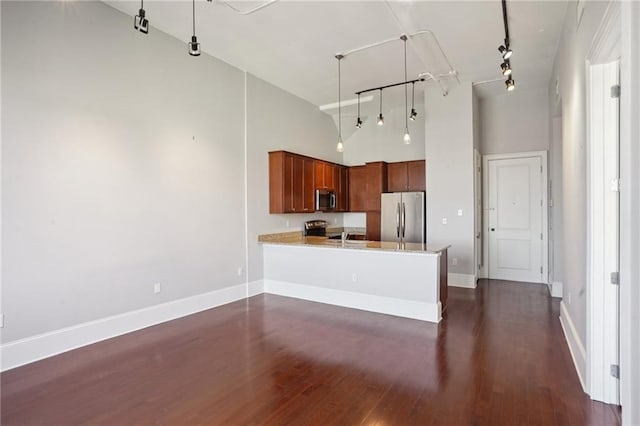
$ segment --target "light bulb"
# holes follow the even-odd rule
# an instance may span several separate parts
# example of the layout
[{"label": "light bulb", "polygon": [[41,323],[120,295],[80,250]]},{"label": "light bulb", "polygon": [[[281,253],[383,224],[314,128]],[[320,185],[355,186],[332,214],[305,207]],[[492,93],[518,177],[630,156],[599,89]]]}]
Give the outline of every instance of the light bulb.
[{"label": "light bulb", "polygon": [[384,123],[384,118],[381,112],[378,117],[377,124],[378,126],[382,126]]},{"label": "light bulb", "polygon": [[511,75],[505,82],[507,90],[509,91],[513,91],[515,88],[515,79],[514,81],[511,77]]},{"label": "light bulb", "polygon": [[336,150],[341,153],[344,151],[344,146],[342,141],[341,138],[339,138]]},{"label": "light bulb", "polygon": [[409,133],[408,129],[405,129],[404,139],[403,137],[404,144],[410,144],[411,142],[411,137]]},{"label": "light bulb", "polygon": [[361,128],[363,123],[360,117],[358,117],[357,120],[356,125],[354,125],[358,128]]},{"label": "light bulb", "polygon": [[417,114],[416,110],[413,108],[412,108],[409,118],[410,120],[415,121]]}]

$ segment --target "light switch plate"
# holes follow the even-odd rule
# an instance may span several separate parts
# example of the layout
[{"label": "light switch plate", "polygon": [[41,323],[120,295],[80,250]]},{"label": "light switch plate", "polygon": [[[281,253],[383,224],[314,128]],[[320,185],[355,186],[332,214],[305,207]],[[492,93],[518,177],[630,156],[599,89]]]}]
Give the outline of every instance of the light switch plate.
[{"label": "light switch plate", "polygon": [[447,225],[448,223],[448,222],[447,218],[442,218],[442,223],[443,225]]},{"label": "light switch plate", "polygon": [[458,209],[457,214],[459,216],[463,216],[463,212],[462,209]]}]

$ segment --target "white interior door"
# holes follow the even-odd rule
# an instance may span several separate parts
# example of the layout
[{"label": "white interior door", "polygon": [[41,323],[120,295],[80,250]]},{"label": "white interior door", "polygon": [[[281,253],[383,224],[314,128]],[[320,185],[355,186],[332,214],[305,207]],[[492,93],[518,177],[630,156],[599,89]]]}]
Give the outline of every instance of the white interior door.
[{"label": "white interior door", "polygon": [[542,160],[538,155],[534,157],[497,159],[488,161],[488,204],[489,278],[528,282],[543,282],[543,193]]}]

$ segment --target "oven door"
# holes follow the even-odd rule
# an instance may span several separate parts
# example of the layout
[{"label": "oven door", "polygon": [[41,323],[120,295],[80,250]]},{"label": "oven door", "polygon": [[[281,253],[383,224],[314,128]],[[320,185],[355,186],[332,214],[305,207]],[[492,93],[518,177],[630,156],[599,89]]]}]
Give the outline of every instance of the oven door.
[{"label": "oven door", "polygon": [[315,211],[330,211],[335,210],[336,206],[336,196],[334,192],[330,190],[322,189],[316,189],[315,206]]}]

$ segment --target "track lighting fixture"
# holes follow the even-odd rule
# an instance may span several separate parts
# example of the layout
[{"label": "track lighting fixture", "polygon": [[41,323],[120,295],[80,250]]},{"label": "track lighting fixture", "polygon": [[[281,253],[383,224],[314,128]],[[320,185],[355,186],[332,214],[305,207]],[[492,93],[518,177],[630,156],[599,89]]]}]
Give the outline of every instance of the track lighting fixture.
[{"label": "track lighting fixture", "polygon": [[507,76],[511,75],[512,71],[509,60],[505,60],[501,65],[501,68],[503,75]]},{"label": "track lighting fixture", "polygon": [[338,62],[338,116],[339,114],[338,121],[338,141],[336,150],[339,152],[343,152],[344,148],[341,132],[341,61],[344,56],[339,54],[335,56]]},{"label": "track lighting fixture", "polygon": [[502,0],[503,23],[504,25],[505,35],[504,44],[498,47],[498,49],[502,56],[503,60],[502,64],[500,65],[501,69],[503,75],[508,77],[505,83],[507,91],[513,91],[515,88],[515,82],[512,77],[512,70],[510,62],[510,58],[513,53],[510,47],[510,43],[508,23],[506,3],[506,0]]},{"label": "track lighting fixture", "polygon": [[[411,137],[409,133],[408,124],[408,105],[407,82],[407,37],[408,36],[404,35],[400,38],[403,40],[404,50],[404,81],[405,81],[404,85],[405,103],[405,131],[403,139],[404,144],[411,144]],[[413,114],[413,107],[412,112]]]},{"label": "track lighting fixture", "polygon": [[410,120],[415,121],[416,117],[417,117],[417,113],[415,109],[415,102],[414,104],[415,96],[415,82],[412,82],[412,100],[411,111],[409,117]]},{"label": "track lighting fixture", "polygon": [[193,32],[191,40],[188,44],[189,48],[189,55],[194,56],[199,56],[201,53],[200,48],[200,44],[197,40],[195,33],[195,0],[192,0],[192,18]]},{"label": "track lighting fixture", "polygon": [[384,125],[384,118],[382,112],[382,89],[378,89],[380,90],[380,108],[379,115],[377,121],[377,125],[380,126]]},{"label": "track lighting fixture", "polygon": [[149,28],[149,21],[145,16],[145,12],[143,4],[143,0],[141,0],[141,6],[138,13],[134,18],[134,29],[135,29],[145,34],[148,34]]},{"label": "track lighting fixture", "polygon": [[515,88],[515,82],[510,75],[509,77],[505,82],[506,87],[508,91],[513,91]]},{"label": "track lighting fixture", "polygon": [[360,95],[358,92],[357,97],[357,116],[356,125],[354,125],[358,128],[361,128],[363,123],[360,116]]},{"label": "track lighting fixture", "polygon": [[502,56],[504,60],[506,60],[510,58],[512,56],[513,52],[509,47],[508,41],[507,43],[506,41],[506,46],[504,45],[499,46],[499,48],[498,49]]}]

